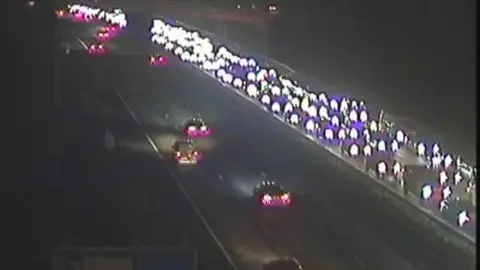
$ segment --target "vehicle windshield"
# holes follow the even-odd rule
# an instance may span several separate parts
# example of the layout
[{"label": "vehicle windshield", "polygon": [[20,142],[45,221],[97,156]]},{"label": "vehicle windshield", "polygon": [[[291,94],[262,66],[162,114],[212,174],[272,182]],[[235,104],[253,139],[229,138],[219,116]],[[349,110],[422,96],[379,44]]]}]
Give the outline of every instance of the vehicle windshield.
[{"label": "vehicle windshield", "polygon": [[282,187],[283,186],[277,185],[267,185],[269,186],[264,186],[263,189],[264,192],[269,194],[272,195],[283,195],[281,194],[285,193]]}]

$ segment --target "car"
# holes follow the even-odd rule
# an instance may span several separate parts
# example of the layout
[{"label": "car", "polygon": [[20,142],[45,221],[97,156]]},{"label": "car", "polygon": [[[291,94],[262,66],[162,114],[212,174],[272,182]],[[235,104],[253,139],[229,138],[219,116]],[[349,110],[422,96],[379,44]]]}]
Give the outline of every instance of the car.
[{"label": "car", "polygon": [[102,31],[110,32],[111,33],[115,33],[119,31],[121,29],[120,26],[119,26],[115,24],[109,24],[111,25],[104,26],[102,29]]},{"label": "car", "polygon": [[112,36],[110,32],[101,30],[100,31],[96,33],[98,34],[96,36],[98,40],[105,41],[109,40]]},{"label": "car", "polygon": [[269,13],[272,15],[277,15],[279,14],[279,10],[277,6],[275,5],[269,5],[267,8]]},{"label": "car", "polygon": [[284,258],[273,260],[263,265],[262,269],[265,270],[300,270],[304,269],[302,265],[294,258],[286,257],[288,258]]},{"label": "car", "polygon": [[106,53],[107,49],[105,45],[102,43],[94,43],[89,46],[88,51],[91,55],[101,55],[105,53]]},{"label": "car", "polygon": [[164,56],[154,54],[149,57],[149,61],[150,65],[155,66],[162,66],[166,64],[167,62],[167,58]]},{"label": "car", "polygon": [[59,9],[61,10],[56,10],[55,13],[56,17],[59,18],[64,18],[67,14],[68,13],[64,11],[66,10],[63,10]]},{"label": "car", "polygon": [[73,13],[72,20],[75,22],[88,22],[92,20],[92,17],[89,15],[79,12],[74,14]]},{"label": "car", "polygon": [[185,132],[187,136],[192,137],[205,137],[210,135],[211,134],[211,130],[209,126],[204,122],[202,118],[198,117],[197,117],[188,121],[185,125]]},{"label": "car", "polygon": [[253,192],[254,196],[261,206],[266,207],[282,207],[289,206],[292,201],[291,195],[288,191],[287,193],[282,186],[272,181],[262,181],[262,183],[256,186]]},{"label": "car", "polygon": [[185,165],[194,165],[198,163],[202,157],[201,153],[197,149],[194,141],[187,139],[186,140],[182,140],[176,141],[172,147],[172,151],[174,160],[178,163],[176,164]]}]

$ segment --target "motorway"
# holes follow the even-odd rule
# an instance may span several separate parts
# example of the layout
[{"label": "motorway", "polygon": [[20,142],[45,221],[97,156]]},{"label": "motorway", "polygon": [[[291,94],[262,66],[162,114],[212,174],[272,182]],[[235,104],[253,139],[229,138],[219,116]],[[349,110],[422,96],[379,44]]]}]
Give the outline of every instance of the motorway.
[{"label": "motorway", "polygon": [[[432,235],[427,228],[413,222],[387,200],[381,200],[376,192],[366,187],[359,174],[341,164],[332,162],[328,153],[319,152],[313,143],[303,138],[210,79],[176,61],[171,56],[168,67],[151,68],[147,63],[147,51],[152,49],[147,42],[145,22],[133,23],[125,36],[113,41],[111,54],[97,59],[80,54],[75,61],[83,68],[68,72],[80,77],[69,78],[71,82],[93,82],[83,87],[77,87],[77,91],[99,88],[106,90],[98,97],[102,108],[108,108],[109,115],[122,114],[109,120],[120,147],[150,157],[143,168],[132,168],[129,174],[118,180],[122,186],[129,187],[122,196],[126,198],[140,186],[145,194],[131,195],[135,198],[151,198],[150,210],[154,212],[161,208],[172,216],[191,211],[184,208],[187,204],[178,189],[173,188],[176,180],[182,185],[236,264],[240,269],[256,269],[264,261],[286,255],[294,255],[310,269],[446,269],[474,269],[474,255],[452,248],[450,244]],[[170,166],[168,149],[175,140],[181,136],[178,129],[187,119],[200,113],[213,127],[213,137],[199,142],[206,155],[204,160],[196,169],[172,169],[174,178],[165,173]],[[293,207],[284,211],[260,212],[252,206],[251,191],[262,179],[262,172],[269,179],[281,183],[296,196]],[[135,127],[133,119],[126,120],[128,113],[121,105],[114,92],[117,91],[141,124],[141,128],[152,140],[160,155],[156,162],[151,148]],[[165,215],[154,214],[148,219],[149,227],[137,227],[130,230],[155,234],[162,225]],[[198,220],[180,219],[175,224],[181,227],[188,223],[194,227],[202,227]],[[94,30],[85,29],[76,35],[87,44]],[[145,212],[139,212],[128,219],[144,219]],[[119,172],[127,171],[127,162],[118,164]],[[78,41],[72,40],[78,50],[82,49]],[[96,79],[84,77],[87,72]],[[195,228],[197,234],[203,229]],[[121,176],[112,176],[111,181]]]}]

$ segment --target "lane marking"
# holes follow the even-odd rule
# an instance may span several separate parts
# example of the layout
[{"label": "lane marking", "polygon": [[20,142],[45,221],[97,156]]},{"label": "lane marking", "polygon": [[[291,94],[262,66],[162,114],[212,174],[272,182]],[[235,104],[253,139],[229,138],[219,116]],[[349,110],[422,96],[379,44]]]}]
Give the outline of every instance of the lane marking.
[{"label": "lane marking", "polygon": [[85,50],[88,50],[88,47],[84,41],[78,37],[77,36],[77,40],[80,44]]},{"label": "lane marking", "polygon": [[[207,221],[201,213],[199,209],[182,184],[178,177],[173,173],[171,169],[168,169],[169,173],[172,177],[183,194],[205,227],[228,262],[235,270],[239,269],[238,268],[231,256],[226,249],[214,232],[210,226]],[[141,128],[143,127],[141,123],[134,112],[118,90],[114,90],[124,106],[127,110],[132,118],[137,124]],[[144,135],[147,140],[152,148],[155,152],[159,159],[164,160],[164,157],[162,156],[154,142],[151,138],[148,133],[144,132]]]},{"label": "lane marking", "polygon": [[[122,103],[129,113],[130,115],[137,124],[141,129],[143,127],[136,115],[128,104],[124,99],[122,95],[117,91],[116,92],[117,96],[118,96]],[[163,160],[165,159],[163,155],[161,154],[156,145],[148,133],[144,132],[144,136],[147,140],[150,145],[154,151],[161,160]]]},{"label": "lane marking", "polygon": [[365,265],[358,257],[354,256],[354,260],[360,267],[364,269],[366,268]]}]

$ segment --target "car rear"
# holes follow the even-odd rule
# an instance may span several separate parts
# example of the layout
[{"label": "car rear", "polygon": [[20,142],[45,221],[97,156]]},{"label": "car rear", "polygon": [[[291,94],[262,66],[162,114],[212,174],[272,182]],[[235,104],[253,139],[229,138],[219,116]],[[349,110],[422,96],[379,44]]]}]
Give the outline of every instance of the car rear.
[{"label": "car rear", "polygon": [[111,37],[111,36],[110,32],[106,31],[99,31],[97,34],[97,39],[101,40],[102,41],[106,41],[110,39]]},{"label": "car rear", "polygon": [[201,121],[197,121],[199,122],[195,122],[189,123],[186,127],[186,131],[187,136],[192,137],[206,137],[210,135],[211,135],[211,131],[210,127],[203,122]]},{"label": "car rear", "polygon": [[158,66],[165,65],[167,62],[166,57],[162,56],[153,55],[149,57],[149,61],[152,66]]},{"label": "car rear", "polygon": [[194,150],[195,151],[178,151],[174,152],[174,159],[176,160],[177,164],[184,165],[192,165],[197,164],[200,159],[201,159],[201,155],[198,151]]},{"label": "car rear", "polygon": [[89,53],[93,55],[97,55],[102,54],[106,52],[106,48],[104,44],[92,44],[91,46],[90,44],[89,50],[88,48]]},{"label": "car rear", "polygon": [[261,195],[260,200],[261,205],[265,207],[285,207],[290,205],[291,203],[291,194],[289,193],[283,192],[285,193],[265,193]]}]

